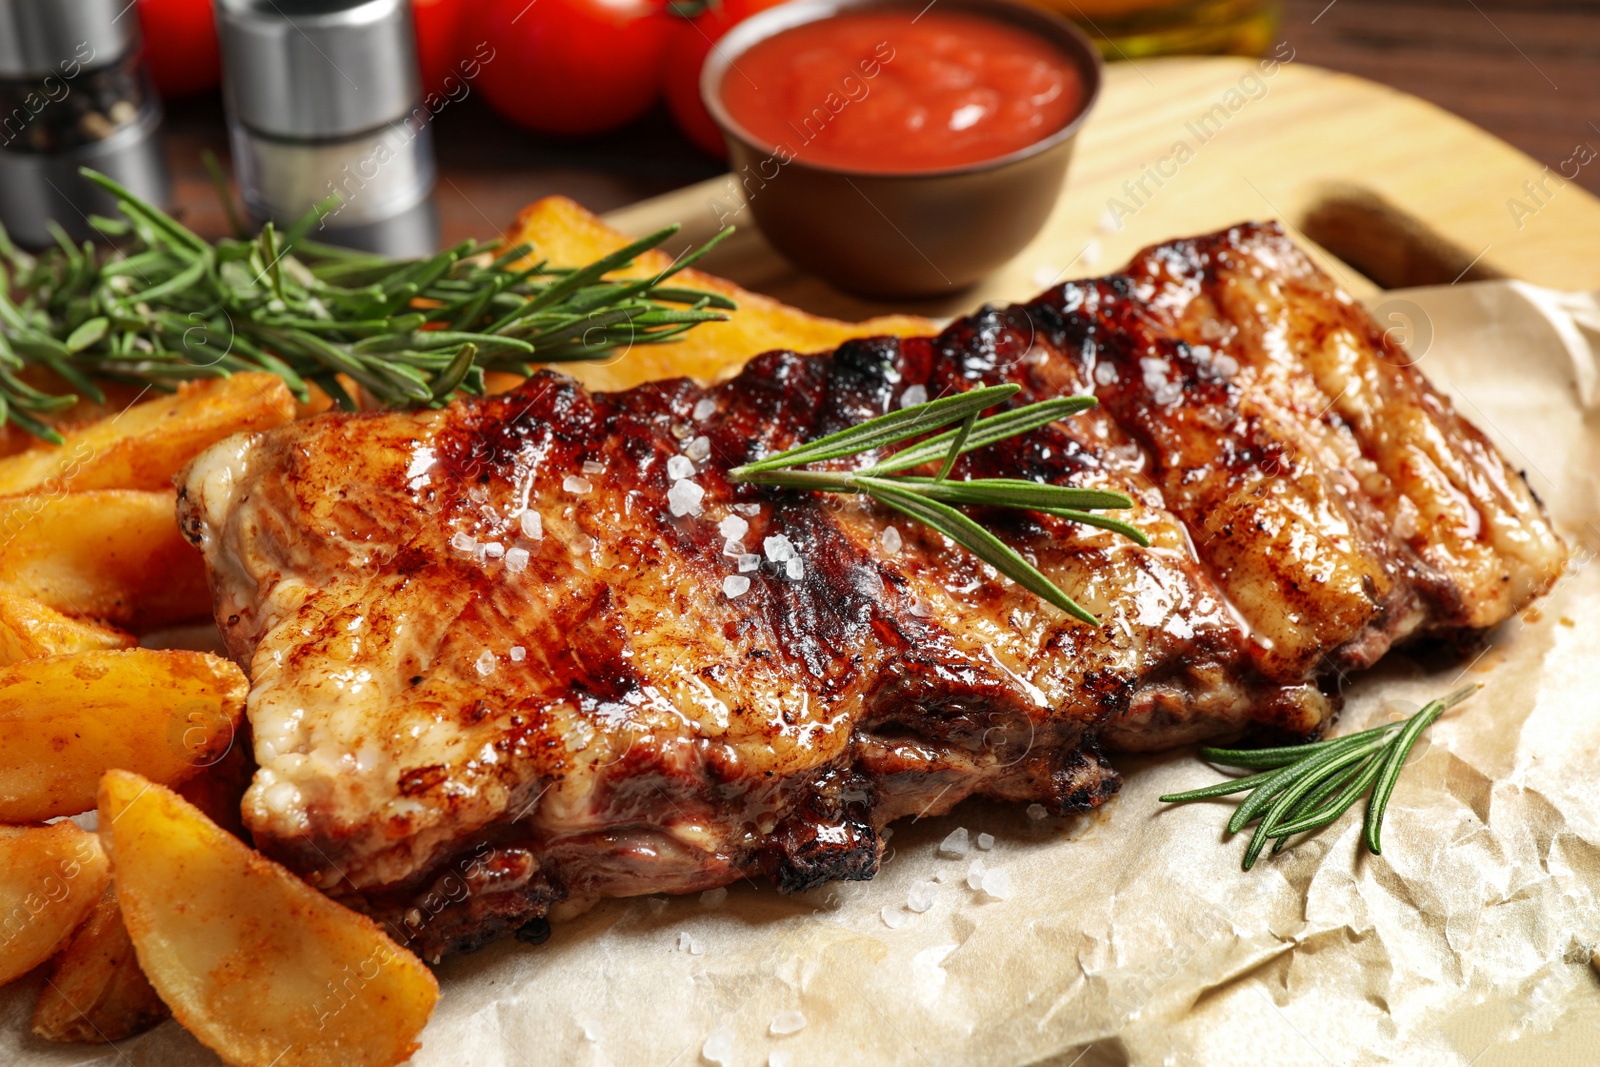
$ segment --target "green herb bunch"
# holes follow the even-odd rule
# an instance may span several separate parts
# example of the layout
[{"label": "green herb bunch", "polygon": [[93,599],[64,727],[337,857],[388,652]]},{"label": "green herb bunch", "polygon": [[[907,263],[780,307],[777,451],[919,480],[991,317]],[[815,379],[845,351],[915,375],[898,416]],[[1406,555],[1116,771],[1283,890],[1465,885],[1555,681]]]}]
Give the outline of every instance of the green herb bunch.
[{"label": "green herb bunch", "polygon": [[[966,453],[1033,430],[1096,405],[1094,396],[1066,397],[1037,402],[980,420],[979,413],[1012,397],[1021,387],[1010,384],[980,388],[908,407],[728,472],[730,480],[792,489],[849,494],[863,494],[949,537],[1020,585],[1083,622],[1098,626],[1098,620],[1017,552],[957,507],[961,505],[1028,510],[1114,531],[1145,547],[1150,542],[1138,528],[1097,511],[1132,508],[1134,501],[1121,492],[1060,486],[1019,479],[996,478],[953,480],[948,477],[957,458]],[[960,426],[895,451],[865,468],[850,470],[808,470],[810,464],[900,445],[954,422]],[[935,476],[914,476],[903,472],[940,463]]]},{"label": "green herb bunch", "polygon": [[1370,791],[1362,837],[1369,852],[1381,855],[1381,829],[1387,806],[1404,763],[1420,736],[1446,711],[1478,690],[1474,684],[1431,702],[1405,721],[1387,723],[1349,736],[1301,745],[1256,749],[1201,748],[1200,756],[1212,764],[1263,771],[1210,786],[1160,797],[1164,803],[1184,803],[1249,791],[1226,827],[1234,835],[1253,822],[1258,824],[1244,855],[1241,867],[1249,871],[1270,839],[1277,854],[1293,836],[1330,825]]},{"label": "green herb bunch", "polygon": [[461,393],[482,394],[485,370],[529,374],[532,364],[599,359],[634,345],[667,342],[699,323],[721,319],[735,305],[721,294],[668,286],[668,280],[707,252],[721,236],[652,277],[623,281],[605,278],[669,237],[677,227],[662,230],[580,269],[519,265],[534,252],[530,245],[466,242],[426,259],[396,260],[326,246],[306,239],[318,212],[280,235],[269,223],[256,238],[208,242],[105,176],[85,169],[85,176],[117,199],[123,219],[92,219],[118,250],[103,256],[88,242],[78,246],[57,229],[58,247],[36,257],[19,251],[0,230],[0,416],[27,432],[57,442],[61,439],[39,416],[71,406],[78,396],[46,394],[18,376],[29,365],[47,366],[82,396],[102,401],[98,380],[168,387],[186,380],[254,370],[277,374],[302,401],[314,383],[348,410],[358,406],[336,376],[343,374],[381,406],[438,405]]}]

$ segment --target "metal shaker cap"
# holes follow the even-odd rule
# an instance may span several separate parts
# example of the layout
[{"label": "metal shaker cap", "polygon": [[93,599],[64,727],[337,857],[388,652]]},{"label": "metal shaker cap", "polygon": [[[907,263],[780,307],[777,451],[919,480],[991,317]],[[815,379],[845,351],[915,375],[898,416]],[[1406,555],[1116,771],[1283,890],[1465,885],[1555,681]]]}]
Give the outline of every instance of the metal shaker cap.
[{"label": "metal shaker cap", "polygon": [[125,0],[0,0],[0,78],[31,79],[73,68],[73,63],[85,68],[108,63],[126,54],[139,37],[139,22],[135,5]]},{"label": "metal shaker cap", "polygon": [[232,116],[257,132],[288,139],[340,138],[393,123],[411,113],[420,97],[410,0],[216,0],[216,19],[223,59],[224,89]]}]

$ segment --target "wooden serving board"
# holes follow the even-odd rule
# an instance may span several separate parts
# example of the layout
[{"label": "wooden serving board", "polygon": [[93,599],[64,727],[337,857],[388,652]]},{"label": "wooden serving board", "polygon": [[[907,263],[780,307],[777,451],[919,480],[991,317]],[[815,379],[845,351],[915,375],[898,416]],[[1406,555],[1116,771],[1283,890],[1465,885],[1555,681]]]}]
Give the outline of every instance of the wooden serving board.
[{"label": "wooden serving board", "polygon": [[[1495,137],[1427,102],[1366,80],[1288,61],[1264,68],[1257,60],[1209,57],[1156,59],[1108,65],[1100,101],[1079,139],[1065,190],[1048,224],[1028,249],[976,287],[935,301],[882,304],[849,297],[790,266],[762,238],[747,210],[732,218],[739,232],[707,260],[706,269],[811,312],[852,320],[904,309],[934,315],[957,315],[983,302],[1025,299],[1059,278],[1092,276],[1118,268],[1139,248],[1162,240],[1210,231],[1244,219],[1280,219],[1354,295],[1366,296],[1381,289],[1507,276],[1563,290],[1600,290],[1600,200]],[[685,242],[701,242],[717,230],[718,216],[740,202],[732,177],[705,182],[613,212],[606,221],[629,233],[642,234],[674,222],[683,224]]]}]

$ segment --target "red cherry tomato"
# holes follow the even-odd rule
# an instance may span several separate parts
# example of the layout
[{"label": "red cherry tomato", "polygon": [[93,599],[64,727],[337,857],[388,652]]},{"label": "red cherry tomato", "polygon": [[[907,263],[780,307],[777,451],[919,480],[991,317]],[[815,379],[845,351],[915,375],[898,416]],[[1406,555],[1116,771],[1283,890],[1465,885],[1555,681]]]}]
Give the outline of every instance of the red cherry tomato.
[{"label": "red cherry tomato", "polygon": [[706,0],[701,12],[691,17],[679,15],[673,19],[666,66],[664,92],[667,104],[682,131],[701,148],[714,155],[725,159],[727,152],[722,134],[702,102],[699,83],[702,66],[713,44],[741,21],[765,9],[776,6],[784,0]]},{"label": "red cherry tomato", "polygon": [[462,0],[412,0],[419,68],[424,93],[441,93],[445,91],[445,79],[453,74],[459,78],[458,62],[463,58],[462,29],[466,13]]},{"label": "red cherry tomato", "polygon": [[469,21],[471,27],[465,40],[486,41],[494,50],[494,57],[483,62],[477,83],[492,106],[508,119],[534,132],[571,136],[593,135],[625,125],[648,110],[660,91],[670,19],[659,0],[481,0]]},{"label": "red cherry tomato", "polygon": [[138,0],[138,14],[143,32],[145,52],[156,87],[162,96],[170,99],[214,89],[220,83],[220,59],[211,0]]}]

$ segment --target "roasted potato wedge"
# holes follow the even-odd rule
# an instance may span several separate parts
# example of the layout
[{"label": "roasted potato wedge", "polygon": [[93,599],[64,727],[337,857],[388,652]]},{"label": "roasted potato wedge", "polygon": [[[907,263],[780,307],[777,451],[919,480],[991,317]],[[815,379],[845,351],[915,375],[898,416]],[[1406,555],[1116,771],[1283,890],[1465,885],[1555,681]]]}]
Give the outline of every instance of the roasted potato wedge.
[{"label": "roasted potato wedge", "polygon": [[43,488],[63,492],[97,489],[167,489],[176,473],[206,447],[234,433],[269,428],[295,417],[296,404],[282,378],[266,373],[240,373],[227,378],[185,383],[174,395],[158,395],[101,420],[66,432],[63,445],[28,451],[0,459],[0,494],[15,494]]},{"label": "roasted potato wedge", "polygon": [[87,1043],[118,1041],[146,1030],[171,1014],[141,970],[122,918],[114,886],[110,886],[55,961],[49,981],[41,993],[32,1018],[32,1031],[38,1036],[51,1041]]},{"label": "roasted potato wedge", "polygon": [[137,631],[210,614],[211,601],[200,554],[179,532],[172,492],[99,490],[64,494],[41,492],[0,498],[0,585],[67,614],[95,618]]},{"label": "roasted potato wedge", "polygon": [[243,710],[249,683],[236,665],[208,653],[143,648],[82,653],[24,661],[0,669],[0,822],[29,822],[87,811],[95,806],[99,781],[105,770],[128,768],[160,783],[179,784],[222,758],[232,744]]},{"label": "roasted potato wedge", "polygon": [[131,634],[85,619],[73,618],[31,599],[0,588],[0,668],[22,660],[72,653],[134,647],[138,642]]},{"label": "roasted potato wedge", "polygon": [[[99,386],[104,396],[101,402],[80,397],[75,404],[59,412],[37,413],[35,417],[64,435],[73,430],[112,416],[148,395],[149,387],[137,384],[100,381]],[[10,422],[4,422],[0,427],[0,456],[10,456],[33,450],[47,451],[56,448]],[[31,364],[16,375],[29,385],[53,395],[73,394],[77,392],[74,386],[42,364]]]},{"label": "roasted potato wedge", "polygon": [[[937,322],[910,315],[891,315],[853,323],[813,315],[692,268],[677,275],[673,284],[729,295],[739,306],[725,321],[701,324],[671,343],[637,346],[623,358],[562,364],[557,368],[595,390],[620,390],[651,380],[682,376],[711,381],[728,376],[754,356],[777,348],[809,353],[829,350],[848,339],[883,335],[926,336],[939,332]],[[534,258],[545,259],[556,266],[577,267],[620,249],[632,239],[565,197],[546,197],[525,208],[505,235],[509,243],[528,242],[535,248]],[[640,277],[659,272],[671,264],[671,257],[658,249],[641,255],[620,277]]]},{"label": "roasted potato wedge", "polygon": [[8,982],[33,969],[60,950],[95,906],[107,887],[110,875],[107,859],[95,835],[84,831],[71,822],[64,821],[47,826],[16,827],[0,826],[0,985]]},{"label": "roasted potato wedge", "polygon": [[173,792],[129,772],[112,771],[101,781],[100,824],[111,855],[125,922],[145,974],[181,1024],[230,1063],[255,1067],[395,1065],[410,1055],[437,999],[437,982],[421,961],[391,940],[374,922],[326,898],[286,869],[250,850]]}]

